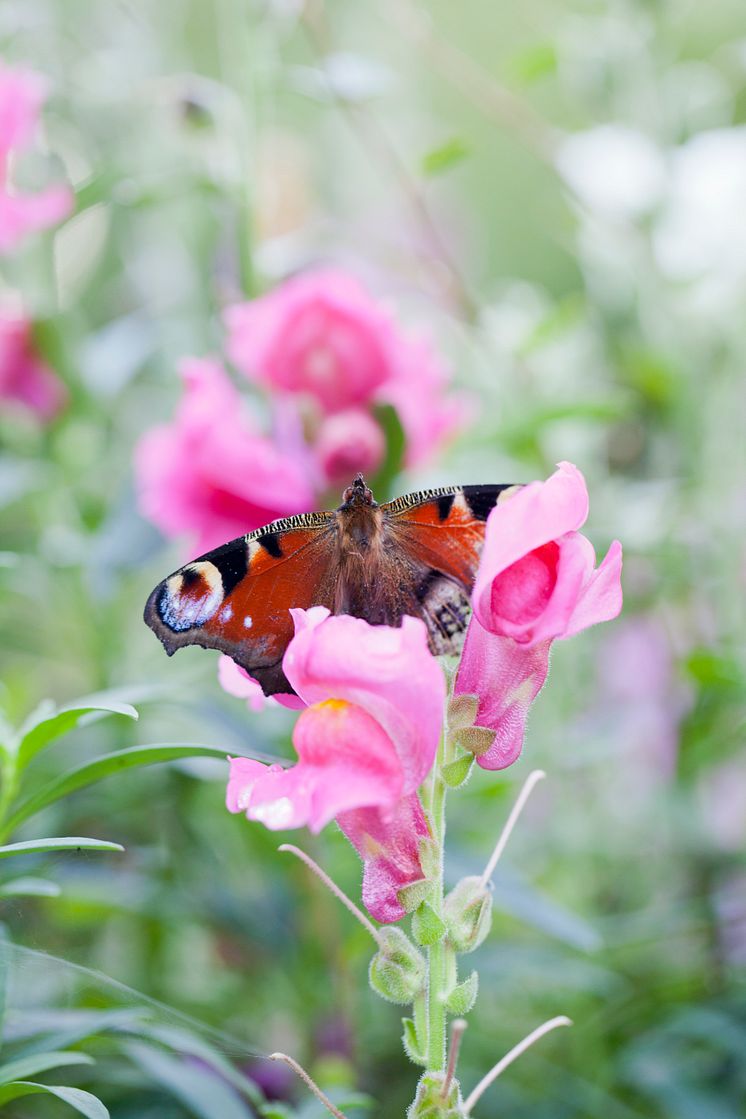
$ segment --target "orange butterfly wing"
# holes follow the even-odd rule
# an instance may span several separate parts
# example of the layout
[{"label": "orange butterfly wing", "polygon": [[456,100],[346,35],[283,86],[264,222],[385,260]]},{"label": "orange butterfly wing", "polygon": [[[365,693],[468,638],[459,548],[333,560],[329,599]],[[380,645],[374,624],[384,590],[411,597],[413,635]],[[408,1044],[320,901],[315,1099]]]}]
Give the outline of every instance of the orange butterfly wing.
[{"label": "orange butterfly wing", "polygon": [[470,613],[470,597],[483,545],[486,519],[497,503],[508,498],[517,487],[510,485],[476,485],[443,488],[405,496],[383,506],[391,544],[408,557],[413,585],[402,593],[409,599],[402,612],[421,616],[428,628],[432,652],[450,655],[458,653]]},{"label": "orange butterfly wing", "polygon": [[224,652],[260,682],[266,694],[292,691],[282,671],[282,658],[294,631],[289,609],[317,605],[333,606],[333,561],[337,531],[333,513],[310,513],[288,518],[239,538],[192,561],[161,582],[150,595],[143,618],[160,639],[169,655],[182,646],[195,645]]}]

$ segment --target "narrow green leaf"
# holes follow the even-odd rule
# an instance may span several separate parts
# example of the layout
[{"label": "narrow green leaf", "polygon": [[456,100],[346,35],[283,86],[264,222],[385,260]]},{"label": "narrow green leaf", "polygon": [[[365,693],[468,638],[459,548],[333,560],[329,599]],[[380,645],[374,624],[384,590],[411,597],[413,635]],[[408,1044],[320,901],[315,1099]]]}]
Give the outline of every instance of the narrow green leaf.
[{"label": "narrow green leaf", "polygon": [[93,850],[124,851],[124,847],[116,843],[87,837],[55,837],[19,842],[0,846],[0,859],[20,854],[62,850]]},{"label": "narrow green leaf", "polygon": [[19,731],[18,759],[21,767],[26,766],[33,757],[53,740],[69,732],[85,719],[89,721],[117,714],[136,720],[138,716],[137,709],[106,693],[101,693],[77,700],[58,709],[46,701],[29,717]]},{"label": "narrow green leaf", "polygon": [[263,1095],[255,1083],[238,1070],[220,1053],[199,1037],[178,1027],[155,1025],[145,1022],[137,1026],[138,1036],[151,1038],[182,1054],[188,1054],[204,1061],[249,1099],[258,1108],[264,1101]]},{"label": "narrow green leaf", "polygon": [[383,404],[375,408],[375,417],[382,429],[385,437],[386,451],[384,462],[374,476],[366,480],[379,501],[390,498],[393,481],[401,471],[406,447],[406,441],[402,423],[393,405]]},{"label": "narrow green leaf", "polygon": [[0,1084],[5,1084],[15,1080],[22,1080],[28,1077],[59,1067],[78,1064],[94,1064],[94,1059],[83,1052],[61,1051],[36,1054],[8,1062],[0,1066]]},{"label": "narrow green leaf", "polygon": [[469,146],[458,137],[454,137],[423,155],[421,163],[423,174],[429,177],[441,174],[464,160],[469,154]]},{"label": "narrow green leaf", "polygon": [[[88,786],[106,777],[130,768],[151,765],[191,757],[212,757],[225,760],[228,752],[224,749],[211,746],[192,744],[157,744],[132,747],[99,757],[59,776],[22,804],[8,821],[4,831],[9,834],[22,822],[43,808],[77,790]],[[283,762],[279,758],[266,755],[259,751],[245,755],[266,762]]]},{"label": "narrow green leaf", "polygon": [[56,883],[46,879],[36,877],[26,876],[8,880],[0,884],[0,898],[5,897],[58,897],[61,892],[61,887]]},{"label": "narrow green leaf", "polygon": [[77,1088],[20,1081],[0,1087],[0,1104],[32,1094],[48,1094],[61,1100],[88,1119],[110,1119],[110,1113],[103,1103],[95,1096],[90,1093]]},{"label": "narrow green leaf", "polygon": [[123,1048],[134,1062],[154,1080],[165,1088],[185,1105],[191,1113],[203,1119],[251,1119],[252,1113],[249,1107],[216,1072],[201,1067],[195,1063],[174,1057],[158,1047],[135,1041],[124,1044]]}]

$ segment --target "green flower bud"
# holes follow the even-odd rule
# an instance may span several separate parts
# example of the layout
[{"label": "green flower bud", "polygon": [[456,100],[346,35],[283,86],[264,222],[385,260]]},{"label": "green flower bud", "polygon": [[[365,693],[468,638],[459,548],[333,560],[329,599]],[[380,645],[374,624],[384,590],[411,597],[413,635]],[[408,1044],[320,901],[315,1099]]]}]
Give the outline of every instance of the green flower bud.
[{"label": "green flower bud", "polygon": [[426,960],[405,934],[397,927],[390,926],[379,930],[379,934],[383,942],[382,946],[371,961],[369,972],[370,987],[378,994],[389,1001],[403,1005],[409,1005],[424,988],[426,976]]},{"label": "green flower bud", "polygon": [[407,1119],[460,1119],[463,1115],[461,1094],[458,1081],[454,1078],[451,1082],[447,1096],[443,1099],[442,1094],[444,1083],[444,1073],[426,1073],[421,1078],[418,1085],[415,1099],[407,1111]]},{"label": "green flower bud", "polygon": [[477,876],[470,876],[461,880],[447,896],[444,903],[444,919],[446,924],[448,939],[457,953],[464,953],[472,951],[482,943],[490,931],[492,920],[492,898],[490,892]]}]

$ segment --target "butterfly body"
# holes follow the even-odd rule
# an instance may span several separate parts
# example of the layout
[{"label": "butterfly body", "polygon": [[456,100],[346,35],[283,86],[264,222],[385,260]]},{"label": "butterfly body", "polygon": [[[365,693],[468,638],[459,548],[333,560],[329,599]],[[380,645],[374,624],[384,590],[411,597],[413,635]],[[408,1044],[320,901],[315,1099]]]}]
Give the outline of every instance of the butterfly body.
[{"label": "butterfly body", "polygon": [[515,487],[505,486],[450,487],[408,495],[379,506],[360,475],[344,492],[342,504],[333,512],[303,514],[278,521],[208,553],[175,572],[154,589],[145,608],[145,619],[170,654],[183,645],[192,644],[222,650],[260,682],[266,694],[291,691],[282,669],[282,657],[293,633],[290,608],[324,605],[333,613],[363,617],[372,624],[399,625],[404,614],[421,617],[427,626],[431,650],[437,654],[458,653],[469,616],[469,599],[484,536],[484,525],[489,511]]}]

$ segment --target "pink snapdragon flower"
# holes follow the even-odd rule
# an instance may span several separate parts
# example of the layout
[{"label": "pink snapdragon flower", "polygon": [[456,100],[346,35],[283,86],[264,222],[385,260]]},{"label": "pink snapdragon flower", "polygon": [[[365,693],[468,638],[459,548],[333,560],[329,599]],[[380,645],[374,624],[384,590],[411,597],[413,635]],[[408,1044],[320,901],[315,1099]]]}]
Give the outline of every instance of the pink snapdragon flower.
[{"label": "pink snapdragon flower", "polygon": [[32,413],[43,423],[51,421],[59,412],[67,401],[68,395],[66,387],[53,370],[39,357],[34,348],[31,321],[24,317],[0,311],[0,407],[18,406]]},{"label": "pink snapdragon flower", "polygon": [[[295,276],[260,298],[228,308],[224,317],[228,331],[227,350],[229,357],[246,376],[274,392],[305,397],[321,415],[345,414],[349,427],[348,444],[354,439],[361,412],[387,402],[397,410],[406,437],[405,462],[409,467],[423,462],[467,421],[464,399],[447,395],[447,374],[427,339],[411,337],[401,329],[386,309],[352,276],[339,270],[322,269]],[[334,429],[338,433],[342,425],[341,418]]]},{"label": "pink snapdragon flower", "polygon": [[546,680],[551,643],[558,638],[567,638],[592,625],[615,617],[622,608],[621,574],[622,548],[616,540],[597,569],[591,542],[577,531],[588,517],[588,495],[582,473],[569,463],[562,463],[548,481],[531,483],[494,509],[488,518],[484,546],[472,597],[473,609],[455,685],[456,694],[472,694],[480,697],[476,724],[496,732],[489,750],[477,760],[486,769],[500,769],[512,764],[520,754],[528,710]]},{"label": "pink snapdragon flower", "polygon": [[232,758],[226,806],[274,829],[307,826],[316,833],[334,818],[364,861],[363,902],[375,918],[383,922],[395,921],[405,915],[397,891],[423,877],[419,842],[430,834],[416,791],[432,767],[441,729],[445,683],[439,666],[428,650],[426,627],[419,619],[405,617],[400,628],[369,625],[366,621],[348,616],[330,616],[325,607],[292,611],[296,630],[282,664],[291,685],[308,706],[297,721],[292,737],[299,761],[289,770],[244,758]]},{"label": "pink snapdragon flower", "polygon": [[199,554],[280,517],[309,510],[316,502],[306,461],[259,432],[242,407],[241,398],[218,362],[210,359],[186,359],[180,368],[185,390],[173,421],[146,432],[135,450],[135,466],[140,508],[168,536],[190,533]]},{"label": "pink snapdragon flower", "polygon": [[29,70],[8,68],[0,60],[0,254],[6,254],[14,250],[28,233],[46,228],[57,223],[71,211],[73,204],[72,192],[68,186],[59,183],[33,195],[16,194],[10,187],[9,167],[10,156],[13,151],[27,147],[31,142],[37,125],[40,109],[46,96],[44,78]]}]

